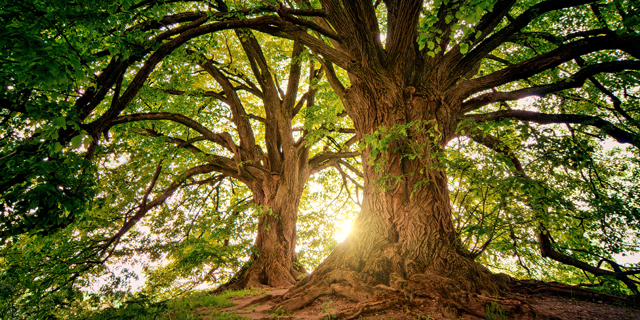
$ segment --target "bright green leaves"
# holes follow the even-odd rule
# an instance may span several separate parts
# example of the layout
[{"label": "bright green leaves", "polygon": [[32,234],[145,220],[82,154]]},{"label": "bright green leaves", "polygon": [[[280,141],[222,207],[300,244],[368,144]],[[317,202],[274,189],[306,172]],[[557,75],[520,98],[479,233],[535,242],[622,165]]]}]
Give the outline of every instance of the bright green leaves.
[{"label": "bright green leaves", "polygon": [[71,147],[75,149],[79,148],[83,143],[85,137],[81,134],[76,136],[71,139]]},{"label": "bright green leaves", "polygon": [[381,127],[369,135],[363,136],[363,142],[360,147],[369,149],[369,165],[373,165],[377,163],[379,155],[389,151],[394,152],[402,152],[402,156],[413,160],[425,156],[432,156],[435,154],[424,154],[425,151],[438,149],[424,146],[413,145],[413,142],[408,138],[410,134],[424,135],[428,137],[428,141],[436,146],[441,138],[441,135],[433,121],[413,121],[406,124],[397,124],[390,128]]},{"label": "bright green leaves", "polygon": [[[432,9],[423,11],[418,32],[418,37],[417,41],[420,49],[428,48],[427,55],[432,58],[444,48],[454,47],[456,44],[460,46],[460,53],[465,54],[468,52],[472,43],[482,35],[481,31],[477,31],[474,27],[482,18],[486,13],[492,11],[495,1],[487,0],[480,0],[461,3],[446,1],[435,1]],[[446,13],[440,22],[437,17],[440,10],[445,10]],[[443,41],[446,37],[449,41]]]},{"label": "bright green leaves", "polygon": [[461,54],[465,54],[467,53],[469,48],[469,44],[467,43],[461,43],[460,46],[460,52]]},{"label": "bright green leaves", "polygon": [[[490,148],[482,144],[461,140],[449,144],[447,152],[447,171],[454,210],[454,218],[463,241],[473,253],[488,248],[476,259],[486,265],[500,266],[501,270],[507,269],[515,275],[567,282],[594,282],[594,278],[586,278],[580,271],[539,258],[539,248],[533,236],[541,223],[550,232],[558,248],[564,248],[580,260],[596,265],[602,255],[610,259],[613,253],[636,250],[640,213],[638,197],[640,185],[632,178],[639,171],[638,160],[631,160],[637,152],[630,149],[626,152],[603,152],[600,145],[583,133],[589,128],[576,126],[569,130],[564,126],[537,126],[527,123],[503,122],[482,124],[459,133],[468,135],[479,130],[481,137],[493,136],[499,138],[500,143]],[[518,158],[527,177],[521,176],[512,161],[512,157]],[[545,108],[551,113],[551,106],[538,104],[538,108]],[[564,102],[563,107],[567,108],[572,105]],[[557,272],[542,271],[551,269]]]},{"label": "bright green leaves", "polygon": [[[444,160],[440,145],[442,137],[437,125],[432,119],[424,121],[413,121],[406,124],[396,124],[390,128],[380,127],[371,134],[363,137],[363,141],[360,146],[364,154],[368,154],[367,165],[374,166],[374,170],[382,175],[374,182],[380,187],[381,191],[390,190],[405,177],[392,174],[388,171],[388,165],[399,160],[418,162],[418,172],[409,172],[404,175],[422,175],[427,170],[442,170],[440,163]],[[428,179],[415,184],[412,193],[424,184],[429,184]]]}]

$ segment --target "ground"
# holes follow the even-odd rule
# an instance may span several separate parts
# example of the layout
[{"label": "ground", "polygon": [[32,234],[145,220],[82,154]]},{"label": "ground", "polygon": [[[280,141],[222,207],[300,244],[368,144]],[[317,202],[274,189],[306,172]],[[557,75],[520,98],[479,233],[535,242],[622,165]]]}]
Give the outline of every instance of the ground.
[{"label": "ground", "polygon": [[[553,283],[519,281],[511,285],[509,298],[501,300],[496,304],[487,308],[487,317],[481,317],[459,312],[455,319],[491,319],[495,320],[514,319],[551,319],[574,320],[599,319],[606,320],[640,320],[640,305],[626,304],[622,299],[606,295],[595,295],[585,290]],[[222,309],[223,312],[235,313],[248,319],[311,319],[315,320],[350,319],[349,314],[345,314],[345,309],[352,313],[356,304],[348,300],[329,296],[321,297],[309,306],[291,313],[281,310],[274,310],[279,298],[287,292],[285,287],[275,289],[266,289],[257,294],[231,299],[236,305]],[[388,319],[451,319],[451,313],[444,315],[436,300],[425,297],[414,297],[411,302],[393,303],[381,311],[365,312],[352,318],[377,320]],[[200,307],[201,314],[209,314],[209,307]],[[392,300],[382,300],[381,305],[389,304]],[[216,319],[211,317],[204,316],[204,319]]]}]

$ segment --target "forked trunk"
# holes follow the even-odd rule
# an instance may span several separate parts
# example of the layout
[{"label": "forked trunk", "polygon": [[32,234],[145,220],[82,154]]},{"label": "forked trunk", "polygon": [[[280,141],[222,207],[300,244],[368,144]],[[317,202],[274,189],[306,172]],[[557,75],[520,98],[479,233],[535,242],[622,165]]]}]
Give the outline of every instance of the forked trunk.
[{"label": "forked trunk", "polygon": [[306,273],[303,267],[297,264],[296,249],[296,227],[298,207],[304,187],[308,178],[307,151],[298,153],[292,149],[285,153],[283,166],[280,174],[273,174],[262,180],[249,184],[257,209],[260,213],[256,238],[254,244],[254,250],[250,260],[234,277],[229,283],[224,285],[219,289],[240,289],[250,287],[291,287],[297,283],[299,276]]}]

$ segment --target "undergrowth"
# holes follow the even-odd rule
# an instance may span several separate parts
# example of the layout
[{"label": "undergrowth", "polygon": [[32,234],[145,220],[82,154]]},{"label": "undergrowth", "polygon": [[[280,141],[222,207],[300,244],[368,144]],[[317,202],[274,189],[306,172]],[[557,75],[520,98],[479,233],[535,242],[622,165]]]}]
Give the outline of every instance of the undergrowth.
[{"label": "undergrowth", "polygon": [[238,320],[246,318],[237,315],[235,311],[229,312],[220,311],[221,308],[229,307],[235,304],[228,299],[260,294],[260,291],[250,289],[235,291],[229,291],[214,295],[203,291],[195,291],[181,297],[164,301],[155,301],[144,295],[136,295],[130,298],[116,306],[110,306],[91,311],[86,311],[76,315],[73,319],[102,320],[122,320],[126,319],[145,320],[149,319],[170,320],[212,319],[219,320]]}]

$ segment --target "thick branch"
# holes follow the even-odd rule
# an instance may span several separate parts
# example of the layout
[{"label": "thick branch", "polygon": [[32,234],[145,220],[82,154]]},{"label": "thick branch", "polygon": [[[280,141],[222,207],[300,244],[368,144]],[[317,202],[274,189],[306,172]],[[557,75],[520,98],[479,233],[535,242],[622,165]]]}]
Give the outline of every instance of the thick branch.
[{"label": "thick branch", "polygon": [[[387,54],[384,63],[387,67],[391,68],[398,64],[404,64],[408,59],[408,55],[413,52],[417,35],[418,20],[422,6],[422,1],[412,0],[402,0],[400,1],[385,1],[387,8],[387,14],[388,18],[387,29],[386,48]],[[378,31],[377,23],[374,12],[374,22],[376,22],[375,29],[364,29],[367,30],[374,30]],[[374,33],[375,37],[380,35]]]},{"label": "thick branch", "polygon": [[[622,102],[614,93],[609,90],[593,76],[588,78],[593,84],[596,88],[609,97],[612,101],[614,109],[617,112],[621,115],[628,121],[637,128],[640,129],[640,122],[634,118],[621,107]],[[575,61],[581,66],[585,65],[584,59],[580,58]],[[640,70],[640,65],[639,67],[634,70]],[[637,62],[639,66],[640,62]]]},{"label": "thick branch", "polygon": [[638,41],[630,36],[607,35],[605,36],[583,39],[569,43],[549,52],[505,68],[482,77],[470,80],[463,81],[458,85],[458,89],[462,92],[460,96],[464,98],[472,94],[518,80],[524,79],[554,67],[588,53],[609,49],[618,49],[632,51],[634,45],[628,42]]},{"label": "thick branch", "polygon": [[218,134],[211,131],[197,122],[181,114],[164,112],[158,112],[156,113],[132,114],[119,117],[110,122],[110,126],[130,122],[150,120],[167,120],[176,122],[184,125],[196,131],[204,136],[208,140],[216,143],[235,154],[237,153],[237,147],[234,143],[230,134],[225,132]]},{"label": "thick branch", "polygon": [[303,45],[299,42],[295,41],[293,46],[293,50],[291,60],[290,70],[288,78],[287,90],[285,96],[283,100],[282,107],[289,117],[293,117],[297,94],[300,80],[301,72],[301,59],[300,57],[304,49]]},{"label": "thick branch", "polygon": [[342,152],[336,153],[330,152],[326,152],[315,156],[309,160],[310,176],[330,166],[334,166],[342,159],[347,158],[351,158],[355,157],[360,156],[360,152]]},{"label": "thick branch", "polygon": [[495,102],[510,101],[516,100],[531,96],[535,96],[544,97],[545,95],[568,89],[581,87],[587,79],[591,79],[592,76],[599,73],[610,73],[619,72],[625,70],[640,70],[640,61],[630,61],[624,60],[622,61],[609,62],[591,65],[584,68],[570,77],[551,84],[536,86],[508,92],[495,92],[487,93],[471,99],[463,103],[461,111],[465,113]]},{"label": "thick branch", "polygon": [[599,268],[588,264],[565,254],[556,251],[552,246],[548,232],[544,231],[540,231],[538,234],[538,239],[542,258],[547,257],[564,264],[573,266],[585,271],[589,272],[597,276],[612,276],[619,280],[623,281],[628,287],[636,293],[639,293],[636,285],[626,277],[627,275],[640,274],[640,270],[636,270],[624,272],[616,272]]},{"label": "thick branch", "polygon": [[[126,90],[122,95],[118,101],[117,106],[112,107],[90,125],[99,133],[107,128],[111,120],[118,116],[137,94],[149,75],[160,61],[176,49],[192,39],[202,35],[228,29],[252,28],[257,28],[264,27],[275,24],[281,24],[282,20],[277,17],[271,17],[268,16],[251,19],[235,20],[216,22],[204,25],[190,24],[191,28],[186,30],[162,45],[146,60],[139,70]],[[207,21],[197,20],[198,23]]]},{"label": "thick branch", "polygon": [[640,136],[635,133],[625,131],[617,127],[608,121],[598,117],[585,115],[571,114],[548,114],[529,111],[515,110],[505,110],[488,113],[488,114],[469,115],[464,118],[469,119],[479,122],[482,121],[498,121],[511,119],[515,120],[535,122],[541,124],[566,123],[572,123],[592,126],[597,128],[621,143],[628,143],[640,148]]},{"label": "thick branch", "polygon": [[243,105],[235,89],[229,80],[219,69],[214,66],[212,62],[201,56],[202,61],[198,64],[220,84],[227,99],[223,101],[229,105],[232,115],[234,123],[238,131],[240,140],[240,146],[244,147],[250,150],[256,149],[256,145],[253,130],[249,121]]},{"label": "thick branch", "polygon": [[508,40],[510,36],[528,25],[531,21],[548,12],[581,5],[596,1],[592,0],[569,0],[565,1],[547,0],[528,9],[506,27],[496,33],[481,43],[462,59],[455,69],[455,73],[460,75],[469,70],[479,63],[488,54]]},{"label": "thick branch", "polygon": [[298,40],[313,51],[328,59],[334,63],[347,70],[353,70],[353,64],[349,56],[343,52],[332,47],[324,43],[324,41],[313,36],[307,33],[305,29],[298,26],[291,22],[273,19],[272,24],[257,24],[250,28],[272,35],[293,40]]}]

